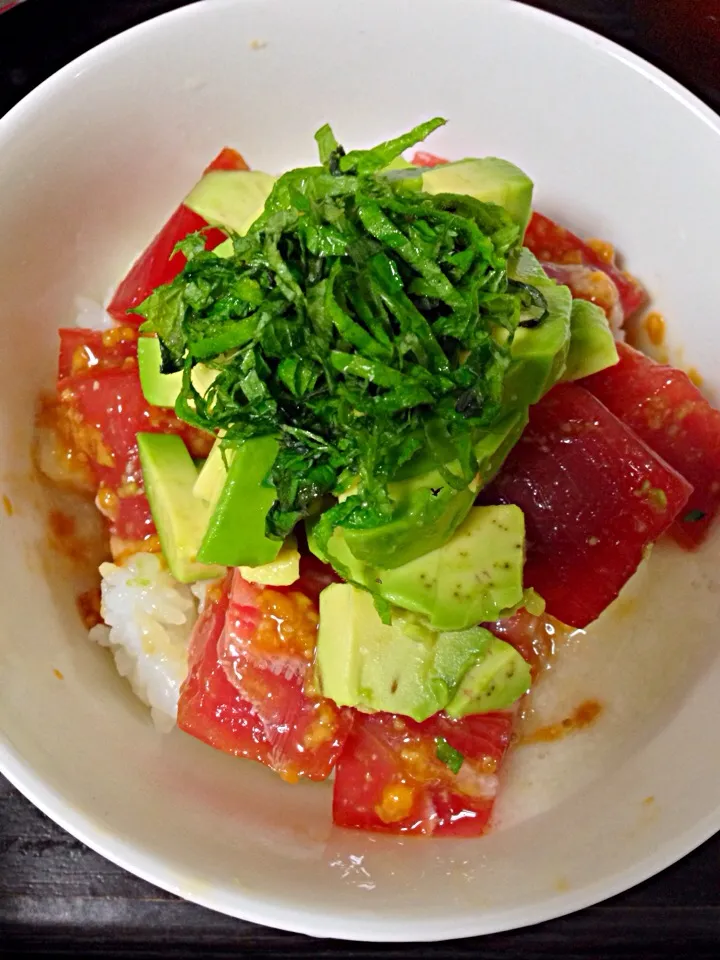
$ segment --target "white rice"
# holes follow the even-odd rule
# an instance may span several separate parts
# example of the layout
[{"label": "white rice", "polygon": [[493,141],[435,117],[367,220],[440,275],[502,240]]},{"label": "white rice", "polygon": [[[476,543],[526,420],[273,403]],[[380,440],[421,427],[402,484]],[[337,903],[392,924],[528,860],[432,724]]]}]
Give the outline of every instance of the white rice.
[{"label": "white rice", "polygon": [[90,639],[111,649],[118,671],[128,679],[135,694],[150,707],[153,720],[159,729],[169,731],[176,723],[179,692],[187,672],[188,645],[197,615],[197,598],[203,600],[206,587],[205,583],[191,587],[180,583],[170,575],[158,554],[137,553],[121,566],[106,562],[100,566],[102,603],[101,612],[105,623],[90,629]]},{"label": "white rice", "polygon": [[[117,325],[114,319],[108,314],[105,306],[100,302],[84,296],[76,296],[75,301],[76,316],[75,323],[76,327],[100,330],[111,329]],[[105,299],[105,304],[109,303],[115,290],[114,286],[108,292]]]}]

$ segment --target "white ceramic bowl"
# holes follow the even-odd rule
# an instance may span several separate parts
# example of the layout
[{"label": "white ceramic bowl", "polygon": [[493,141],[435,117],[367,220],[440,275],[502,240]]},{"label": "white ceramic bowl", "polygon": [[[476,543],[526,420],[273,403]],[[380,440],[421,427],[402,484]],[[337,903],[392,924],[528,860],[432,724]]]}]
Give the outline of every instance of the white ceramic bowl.
[{"label": "white ceramic bowl", "polygon": [[78,293],[101,299],[221,145],[236,144],[254,166],[272,171],[314,159],[313,130],[329,119],[344,143],[358,147],[394,134],[435,113],[452,119],[429,146],[443,155],[498,153],[525,167],[536,180],[538,206],[582,232],[614,239],[668,316],[672,348],[704,373],[709,389],[720,389],[720,338],[717,325],[717,215],[720,210],[720,131],[717,118],[678,85],[625,51],[573,25],[505,0],[365,0],[357,3],[317,0],[215,0],[193,4],[113,39],[57,73],[0,122],[0,358],[2,487],[16,511],[1,518],[0,768],[34,803],[86,843],[136,874],[191,900],[239,917],[310,934],[372,940],[427,940],[458,937],[521,926],[575,910],[629,887],[682,856],[720,827],[718,583],[712,543],[696,556],[661,546],[621,599],[580,644],[573,645],[537,693],[538,716],[553,720],[585,696],[601,697],[606,707],[594,728],[553,745],[520,748],[510,759],[496,832],[478,841],[402,840],[334,830],[330,820],[330,789],[321,785],[289,787],[257,765],[228,758],[181,734],[158,735],[103,651],[87,642],[78,620],[70,571],[46,550],[42,494],[30,478],[29,451],[35,395],[52,382],[58,325],[72,323]]}]

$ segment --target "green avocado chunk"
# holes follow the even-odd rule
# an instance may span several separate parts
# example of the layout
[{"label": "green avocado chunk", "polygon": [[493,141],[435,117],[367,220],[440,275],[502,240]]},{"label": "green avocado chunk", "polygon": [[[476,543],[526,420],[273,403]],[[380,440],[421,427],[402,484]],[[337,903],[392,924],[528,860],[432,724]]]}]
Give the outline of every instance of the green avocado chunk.
[{"label": "green avocado chunk", "polygon": [[[371,528],[343,528],[347,546],[354,557],[363,564],[375,568],[390,569],[401,566],[439,547],[448,540],[467,515],[480,488],[491,481],[527,423],[527,412],[515,410],[508,414],[491,429],[479,434],[474,446],[479,472],[466,489],[456,490],[432,464],[427,455],[422,454],[405,466],[398,479],[389,484],[388,489],[395,506],[391,519],[383,525]],[[312,537],[312,549],[323,561],[328,559],[326,550]],[[459,469],[459,464],[451,462],[446,466],[454,473]]]},{"label": "green avocado chunk", "polygon": [[504,391],[505,402],[512,407],[525,408],[539,401],[545,393],[563,377],[570,347],[572,295],[569,288],[547,277],[539,262],[529,250],[523,248],[519,253],[510,273],[513,279],[536,287],[545,298],[548,306],[548,314],[542,322],[534,327],[521,327],[516,331],[511,350],[511,363],[505,378]]},{"label": "green avocado chunk", "polygon": [[480,488],[489,484],[496,475],[513,447],[519,439],[528,421],[528,413],[526,409],[522,409],[511,412],[504,417],[489,431],[485,433],[476,440],[474,447],[474,451],[478,466],[478,479]]},{"label": "green avocado chunk", "polygon": [[475,483],[458,492],[437,474],[437,485],[416,485],[390,492],[396,503],[392,517],[387,523],[375,527],[358,529],[343,528],[348,546],[352,554],[363,563],[372,566],[382,565],[389,568],[400,566],[436,548],[448,539],[467,514],[477,494],[478,487]]},{"label": "green avocado chunk", "polygon": [[[497,620],[504,611],[519,604],[523,597],[522,579],[524,560],[524,515],[515,505],[472,507],[467,517],[445,544],[404,565],[389,570],[366,566],[352,554],[346,541],[346,532],[339,528],[335,529],[327,544],[326,559],[350,580],[381,596],[396,606],[426,617],[430,626],[437,630],[462,630],[480,622]],[[311,533],[309,540],[311,550],[315,547]]]},{"label": "green avocado chunk", "polygon": [[332,584],[320,594],[320,622],[316,658],[318,681],[323,694],[341,705],[400,714],[422,722],[455,700],[467,677],[483,663],[495,640],[486,629],[479,627],[458,631],[433,631],[419,618],[395,609],[389,625],[381,621],[369,593],[350,584]]},{"label": "green avocado chunk", "polygon": [[332,584],[320,594],[320,621],[316,657],[318,677],[323,694],[338,704],[401,714],[422,721],[445,707],[453,696],[463,676],[482,657],[492,636],[482,628],[454,633],[435,633],[412,618],[395,611],[390,625],[383,624],[377,612],[370,594],[350,584]]},{"label": "green avocado chunk", "polygon": [[525,232],[531,213],[533,182],[523,171],[508,161],[494,157],[469,158],[445,164],[441,164],[423,172],[422,185],[424,191],[431,194],[448,193],[467,195],[484,202],[491,202],[503,207],[520,227],[522,236]]},{"label": "green avocado chunk", "polygon": [[193,488],[193,496],[209,503],[216,504],[227,476],[228,466],[235,453],[235,449],[231,447],[223,450],[222,443],[224,433],[221,432],[210,451],[208,456],[199,472],[198,476]]},{"label": "green avocado chunk", "polygon": [[484,621],[496,621],[502,611],[519,603],[523,592],[522,580],[524,560],[524,517],[521,509],[514,505],[473,507],[464,521],[445,544],[401,567],[377,572],[376,584],[378,592],[390,602],[400,607],[427,616],[431,627],[440,630],[459,630]]},{"label": "green avocado chunk", "polygon": [[300,578],[300,554],[294,537],[290,535],[282,545],[275,559],[267,564],[256,566],[241,566],[239,569],[242,576],[246,581],[267,586],[291,586]]},{"label": "green avocado chunk", "polygon": [[[249,439],[230,452],[228,468],[220,459],[222,469],[217,469],[215,489],[209,491],[209,501],[195,498],[195,502],[208,502],[211,513],[197,558],[205,563],[219,563],[229,566],[259,566],[273,562],[282,547],[282,541],[268,538],[265,531],[267,515],[276,497],[274,486],[267,479],[278,452],[279,446],[276,437],[264,436]],[[212,452],[204,469],[208,469]]]},{"label": "green avocado chunk", "polygon": [[581,299],[576,299],[572,301],[571,320],[571,338],[566,368],[562,380],[574,380],[584,378],[618,363],[619,357],[614,337],[605,313],[598,305]]},{"label": "green avocado chunk", "polygon": [[446,708],[448,715],[456,719],[473,714],[505,709],[511,705],[528,691],[531,685],[531,673],[529,665],[513,646],[493,636],[483,659],[468,670],[461,682],[459,688]]},{"label": "green avocado chunk", "polygon": [[184,200],[184,204],[212,225],[226,227],[241,235],[245,234],[251,225],[261,214],[275,181],[274,176],[258,171],[219,170],[207,172]]},{"label": "green avocado chunk", "polygon": [[209,513],[208,507],[194,498],[192,492],[197,475],[197,469],[182,439],[175,435],[155,433],[138,433],[137,439],[145,489],[164,555],[173,576],[183,583],[220,576],[224,571],[224,567],[203,565],[197,561],[198,549],[207,524]]},{"label": "green avocado chunk", "polygon": [[416,192],[422,190],[422,175],[420,170],[402,157],[397,157],[382,171],[394,185],[404,190],[408,190]]},{"label": "green avocado chunk", "polygon": [[[145,398],[150,404],[161,407],[174,408],[182,386],[182,371],[169,374],[161,374],[161,357],[159,340],[154,337],[141,337],[138,341],[138,369],[142,391]],[[193,384],[202,396],[218,374],[215,371],[201,364],[193,366],[191,375]]]}]

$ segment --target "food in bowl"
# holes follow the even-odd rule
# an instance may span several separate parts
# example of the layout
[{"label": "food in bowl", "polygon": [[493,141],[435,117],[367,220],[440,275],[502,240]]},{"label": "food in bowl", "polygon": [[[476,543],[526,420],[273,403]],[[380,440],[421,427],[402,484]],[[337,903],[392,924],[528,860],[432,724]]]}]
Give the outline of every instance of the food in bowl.
[{"label": "food in bowl", "polygon": [[493,157],[447,162],[421,151],[409,163],[402,156],[444,122],[437,118],[373,149],[345,152],[327,126],[316,133],[321,163],[275,177],[248,169],[240,153],[224,148],[110,298],[102,329],[62,328],[56,396],[44,402],[39,426],[40,464],[54,479],[90,491],[108,523],[112,561],[101,564],[101,599],[91,637],[112,650],[117,666],[163,727],[173,725],[224,752],[263,763],[287,781],[333,779],[333,820],[339,826],[397,833],[473,836],[486,832],[517,713],[561,636],[585,627],[613,602],[659,536],[667,534],[689,549],[701,543],[720,505],[720,417],[685,373],[655,362],[625,342],[626,325],[647,299],[639,283],[619,269],[608,244],[584,241],[532,209],[533,183],[516,165]]}]

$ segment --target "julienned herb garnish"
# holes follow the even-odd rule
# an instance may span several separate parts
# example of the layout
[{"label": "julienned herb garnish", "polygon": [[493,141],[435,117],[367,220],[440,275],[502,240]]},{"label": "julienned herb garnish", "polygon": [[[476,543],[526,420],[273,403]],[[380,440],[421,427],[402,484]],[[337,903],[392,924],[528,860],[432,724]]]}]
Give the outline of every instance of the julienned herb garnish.
[{"label": "julienned herb garnish", "polygon": [[682,518],[684,522],[698,522],[706,517],[706,512],[698,509],[694,509],[687,512]]},{"label": "julienned herb garnish", "polygon": [[[330,510],[329,522],[365,528],[383,523],[393,510],[386,483],[422,447],[453,485],[465,488],[477,470],[472,435],[498,418],[513,335],[520,322],[537,323],[545,315],[539,292],[507,278],[508,257],[518,246],[519,228],[501,207],[450,193],[431,196],[409,188],[401,173],[382,173],[395,157],[446,122],[436,117],[400,137],[369,150],[344,152],[327,125],[316,133],[322,165],[289,171],[277,180],[262,215],[244,237],[232,235],[233,254],[225,258],[204,250],[203,234],[193,234],[178,245],[189,261],[177,279],[155,291],[136,311],[147,319],[142,329],[160,337],[164,372],[183,370],[183,387],[175,410],[187,422],[212,431],[222,431],[229,446],[256,435],[274,434],[281,448],[270,474],[278,496],[268,518],[268,534],[284,538],[320,497],[353,485],[354,495]],[[200,362],[218,371],[204,398],[192,386],[191,369]],[[453,472],[443,465],[455,460]]]},{"label": "julienned herb garnish", "polygon": [[463,765],[464,759],[464,755],[451,746],[445,738],[436,737],[436,757],[450,769],[453,774],[457,774]]}]

